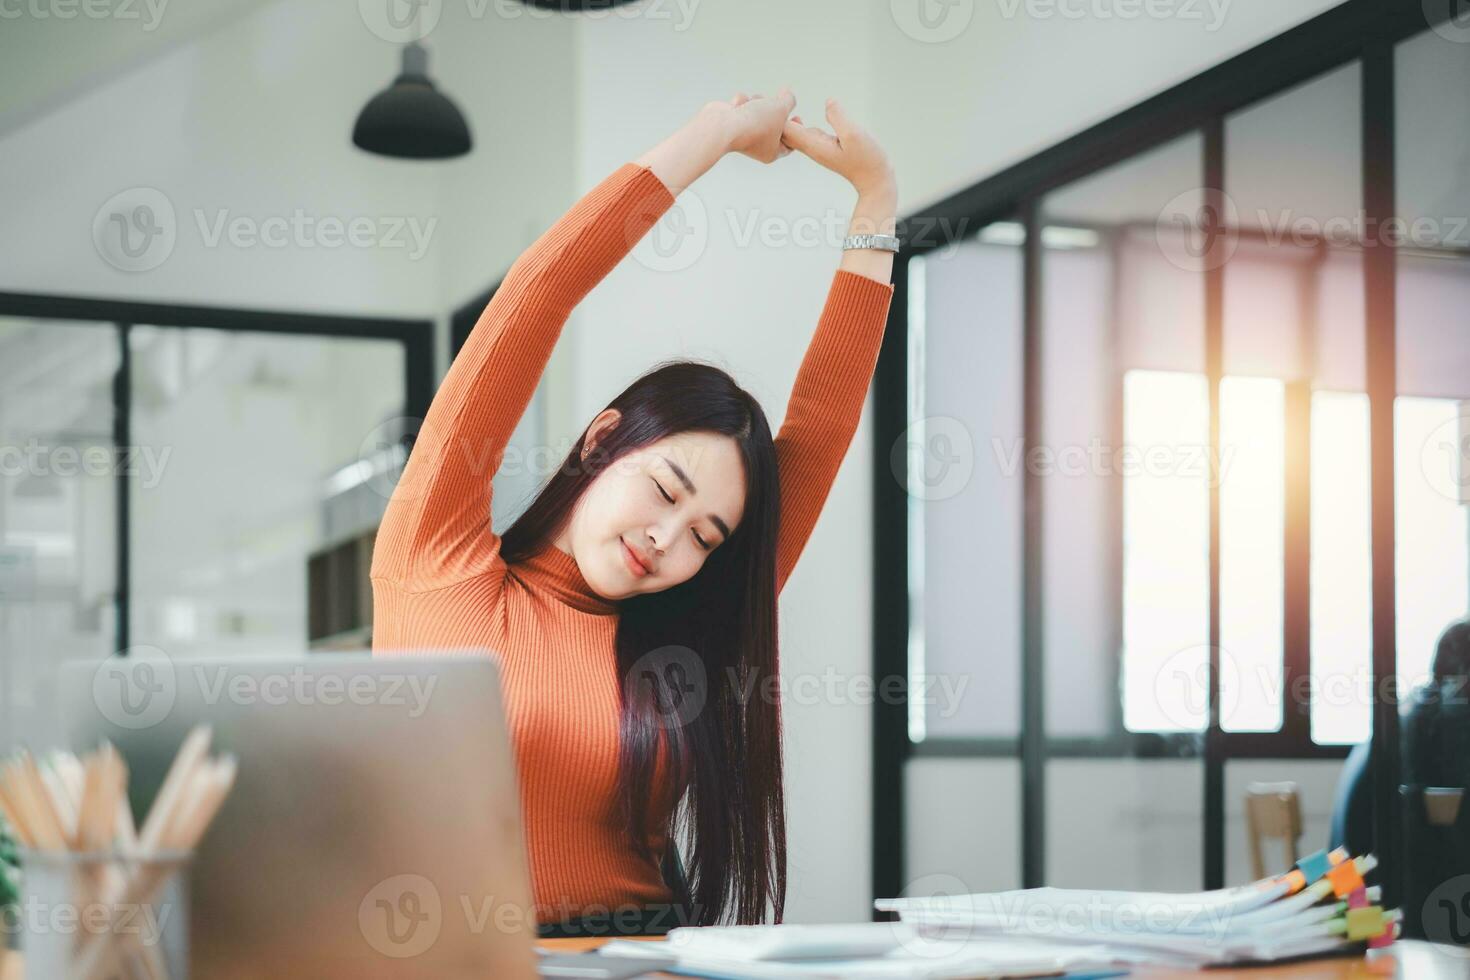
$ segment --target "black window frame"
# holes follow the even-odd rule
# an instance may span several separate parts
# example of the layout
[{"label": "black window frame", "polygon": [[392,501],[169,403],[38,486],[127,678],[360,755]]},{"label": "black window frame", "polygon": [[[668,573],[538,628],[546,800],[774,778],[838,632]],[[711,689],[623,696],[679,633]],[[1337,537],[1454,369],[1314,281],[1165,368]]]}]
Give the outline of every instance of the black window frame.
[{"label": "black window frame", "polygon": [[[893,477],[888,455],[906,429],[909,261],[953,242],[904,232],[938,228],[976,231],[998,221],[1020,219],[1025,229],[1023,269],[1023,437],[1027,446],[1039,442],[1040,203],[1048,193],[1193,132],[1202,136],[1206,206],[1221,208],[1225,176],[1225,117],[1352,62],[1361,64],[1362,202],[1368,226],[1395,213],[1394,58],[1396,45],[1449,18],[1449,9],[1431,18],[1419,4],[1387,5],[1375,0],[1351,0],[902,220],[894,273],[895,293],[874,379],[873,556],[873,676],[908,678],[908,530],[905,489]],[[1044,733],[1040,478],[1023,469],[1021,725],[1017,738],[910,740],[904,698],[874,699],[872,745],[872,889],[875,897],[900,895],[904,881],[905,765],[913,757],[1019,758],[1021,767],[1022,885],[1045,884],[1045,759],[1077,757],[1200,757],[1203,762],[1203,878],[1206,889],[1224,886],[1225,828],[1224,769],[1230,759],[1345,759],[1350,746],[1316,744],[1310,739],[1310,690],[1284,705],[1282,730],[1269,733],[1225,733],[1219,719],[1219,489],[1210,491],[1209,721],[1203,734],[1161,735],[1123,731],[1119,710],[1114,731],[1101,738],[1050,738]],[[1366,390],[1370,403],[1372,617],[1375,850],[1382,864],[1387,901],[1399,894],[1399,720],[1394,700],[1381,695],[1395,674],[1393,407],[1395,395],[1395,257],[1392,248],[1364,250]],[[1301,481],[1288,495],[1283,680],[1310,678],[1305,580],[1309,555],[1310,514],[1304,474],[1288,471],[1288,482]],[[1204,272],[1206,373],[1209,382],[1212,452],[1219,453],[1219,392],[1223,361],[1223,267]],[[1287,447],[1311,438],[1301,391],[1287,391]]]},{"label": "black window frame", "polygon": [[[131,445],[131,347],[128,334],[134,325],[170,328],[204,328],[235,333],[256,333],[344,339],[390,340],[400,343],[404,352],[404,417],[422,419],[426,415],[435,387],[433,348],[434,322],[426,319],[360,317],[151,302],[17,292],[0,292],[0,317],[57,320],[114,331],[120,356],[113,386],[113,448]],[[130,477],[121,470],[116,480],[115,651],[124,655],[131,645],[131,552],[134,545],[130,516]]]}]

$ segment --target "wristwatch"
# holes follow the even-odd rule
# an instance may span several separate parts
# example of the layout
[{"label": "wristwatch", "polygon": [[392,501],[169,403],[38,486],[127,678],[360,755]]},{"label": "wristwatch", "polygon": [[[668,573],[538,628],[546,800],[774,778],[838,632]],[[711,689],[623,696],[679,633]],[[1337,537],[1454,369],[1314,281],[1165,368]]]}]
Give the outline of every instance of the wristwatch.
[{"label": "wristwatch", "polygon": [[842,246],[844,250],[864,248],[873,248],[896,252],[900,250],[900,239],[894,235],[871,234],[865,234],[845,237]]}]

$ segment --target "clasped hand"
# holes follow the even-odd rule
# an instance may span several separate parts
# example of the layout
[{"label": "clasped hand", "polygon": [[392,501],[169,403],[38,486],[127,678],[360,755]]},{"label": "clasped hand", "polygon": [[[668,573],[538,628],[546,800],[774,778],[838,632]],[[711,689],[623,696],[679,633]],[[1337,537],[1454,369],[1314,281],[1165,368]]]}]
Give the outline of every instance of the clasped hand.
[{"label": "clasped hand", "polygon": [[804,124],[801,116],[792,114],[797,100],[787,85],[774,96],[737,94],[726,102],[710,102],[705,109],[720,118],[728,135],[728,150],[746,155],[762,163],[771,163],[795,151],[802,153],[820,165],[846,178],[861,193],[892,191],[894,181],[893,170],[886,154],[873,136],[851,118],[844,107],[835,99],[826,100],[826,117],[832,132]]}]

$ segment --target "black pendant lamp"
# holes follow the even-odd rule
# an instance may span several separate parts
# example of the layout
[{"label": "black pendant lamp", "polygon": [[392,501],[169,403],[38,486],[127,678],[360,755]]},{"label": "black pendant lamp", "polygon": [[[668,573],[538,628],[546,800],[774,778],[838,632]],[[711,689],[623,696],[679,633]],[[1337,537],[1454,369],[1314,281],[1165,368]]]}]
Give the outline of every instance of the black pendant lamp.
[{"label": "black pendant lamp", "polygon": [[373,97],[358,115],[353,133],[353,144],[364,150],[389,157],[413,159],[446,159],[467,154],[473,145],[466,119],[454,102],[436,88],[427,76],[427,51],[416,41],[404,47],[401,73],[388,88]]},{"label": "black pendant lamp", "polygon": [[568,13],[593,12],[599,11],[627,3],[634,0],[522,0],[527,5],[542,9],[555,10]]}]

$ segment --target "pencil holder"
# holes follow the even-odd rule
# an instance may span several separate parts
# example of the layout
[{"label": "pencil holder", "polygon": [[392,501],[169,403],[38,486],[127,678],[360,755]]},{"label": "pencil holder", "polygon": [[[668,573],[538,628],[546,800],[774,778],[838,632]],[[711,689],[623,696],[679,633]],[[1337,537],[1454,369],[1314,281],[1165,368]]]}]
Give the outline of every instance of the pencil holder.
[{"label": "pencil holder", "polygon": [[193,853],[180,851],[149,853],[42,851],[22,849],[20,853],[23,876],[22,895],[17,914],[26,977],[54,980],[184,980],[188,975],[188,872]]}]

